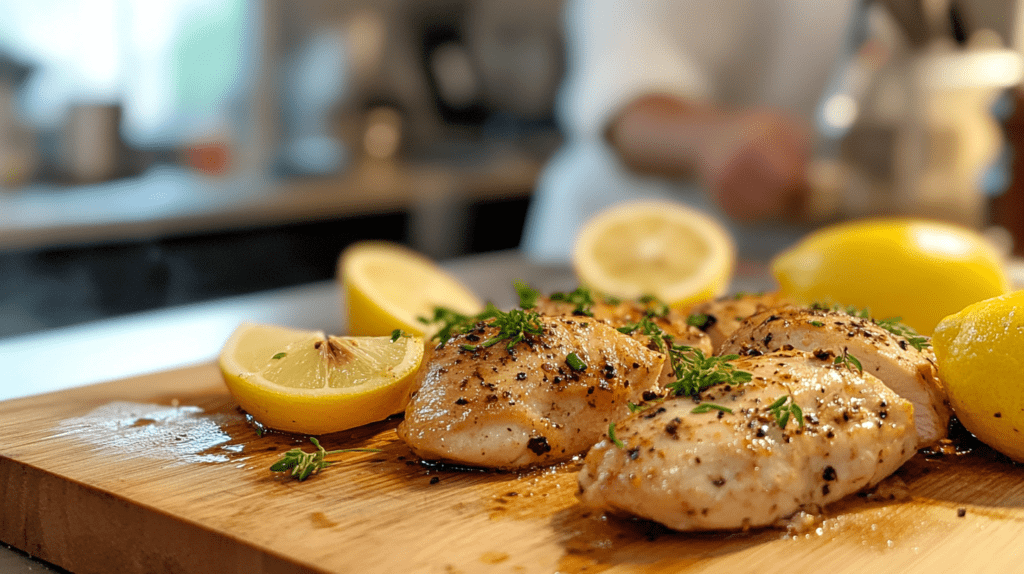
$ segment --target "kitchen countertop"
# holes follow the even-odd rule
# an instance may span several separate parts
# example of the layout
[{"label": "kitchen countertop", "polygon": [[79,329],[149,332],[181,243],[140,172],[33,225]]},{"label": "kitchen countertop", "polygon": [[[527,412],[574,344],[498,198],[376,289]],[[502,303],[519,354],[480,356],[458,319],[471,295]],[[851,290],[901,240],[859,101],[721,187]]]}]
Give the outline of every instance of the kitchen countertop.
[{"label": "kitchen countertop", "polygon": [[[339,290],[334,282],[322,282],[297,287],[142,313],[0,340],[0,353],[9,367],[7,375],[0,383],[0,401],[211,361],[217,354],[222,344],[242,320],[273,323],[337,333],[344,332],[345,314]],[[504,308],[514,307],[516,300],[511,284],[513,279],[520,279],[543,291],[572,290],[576,285],[575,277],[569,267],[533,264],[517,251],[502,251],[450,260],[442,264],[482,298]],[[17,573],[60,571],[0,543],[0,571]],[[764,265],[741,260],[732,287],[736,291],[757,291],[771,288]]]}]

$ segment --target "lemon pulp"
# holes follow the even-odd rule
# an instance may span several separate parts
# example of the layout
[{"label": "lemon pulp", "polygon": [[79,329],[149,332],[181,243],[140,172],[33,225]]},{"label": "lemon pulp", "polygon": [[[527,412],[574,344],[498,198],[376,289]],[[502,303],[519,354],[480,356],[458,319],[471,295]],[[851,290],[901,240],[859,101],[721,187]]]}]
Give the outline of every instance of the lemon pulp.
[{"label": "lemon pulp", "polygon": [[646,295],[653,295],[673,305],[684,305],[713,297],[724,292],[728,286],[735,261],[735,247],[729,234],[713,219],[691,208],[667,202],[637,202],[618,205],[599,214],[585,224],[574,247],[573,264],[580,281],[589,287],[615,297],[634,298]]},{"label": "lemon pulp", "polygon": [[243,323],[232,335],[221,351],[219,365],[226,384],[240,406],[262,424],[274,429],[307,434],[321,434],[339,431],[381,420],[404,409],[409,388],[422,360],[423,342],[419,337],[400,337],[394,341],[387,337],[326,337],[320,332],[295,330],[277,326]]},{"label": "lemon pulp", "polygon": [[483,309],[483,305],[476,296],[456,279],[445,272],[429,259],[409,249],[388,242],[370,241],[355,244],[346,249],[340,258],[338,272],[346,305],[349,335],[362,336],[385,336],[398,329],[419,335],[429,335],[428,327],[417,319],[432,316],[435,307],[444,306],[468,315],[476,314]]}]

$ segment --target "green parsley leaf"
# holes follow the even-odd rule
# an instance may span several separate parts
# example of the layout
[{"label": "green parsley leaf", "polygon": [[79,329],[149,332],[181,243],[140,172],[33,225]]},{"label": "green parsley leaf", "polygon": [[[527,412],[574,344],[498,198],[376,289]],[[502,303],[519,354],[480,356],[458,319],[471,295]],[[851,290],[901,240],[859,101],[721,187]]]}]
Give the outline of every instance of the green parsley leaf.
[{"label": "green parsley leaf", "polygon": [[403,336],[403,333],[401,329],[396,329],[392,331],[391,335],[390,340],[392,343],[396,342],[399,338]]},{"label": "green parsley leaf", "polygon": [[285,352],[279,352],[272,357],[272,360],[278,360],[286,356],[288,354]]}]

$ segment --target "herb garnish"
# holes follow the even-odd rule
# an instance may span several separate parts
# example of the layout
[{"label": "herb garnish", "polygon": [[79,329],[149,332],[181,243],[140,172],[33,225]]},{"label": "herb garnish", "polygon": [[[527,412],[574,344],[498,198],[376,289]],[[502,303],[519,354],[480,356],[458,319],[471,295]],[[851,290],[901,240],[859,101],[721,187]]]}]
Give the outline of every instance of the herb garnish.
[{"label": "herb garnish", "polygon": [[527,310],[535,308],[537,305],[537,301],[541,294],[541,293],[524,282],[518,279],[513,281],[513,286],[519,298],[521,308]]},{"label": "herb garnish", "polygon": [[906,339],[907,343],[919,351],[931,346],[929,338],[919,334],[912,328],[900,322],[902,317],[892,317],[886,319],[874,321],[877,325],[895,335]]},{"label": "herb garnish", "polygon": [[709,412],[711,410],[716,410],[722,412],[731,414],[733,412],[732,409],[724,406],[705,402],[692,409],[690,413],[697,414],[701,414]]},{"label": "herb garnish", "polygon": [[280,460],[270,467],[271,472],[286,472],[290,470],[291,476],[296,478],[301,482],[314,473],[318,473],[332,463],[325,460],[325,457],[334,454],[354,452],[382,452],[381,449],[368,449],[364,448],[342,449],[330,451],[326,451],[315,437],[308,437],[317,449],[316,452],[308,453],[296,448],[287,451]]},{"label": "herb garnish", "polygon": [[812,325],[816,327],[823,327],[824,323],[820,321],[815,321],[817,320],[813,321],[808,322]]},{"label": "herb garnish", "polygon": [[673,351],[669,353],[673,360],[673,366],[677,379],[665,386],[677,395],[686,395],[693,396],[710,387],[720,384],[743,384],[752,380],[752,374],[746,371],[737,370],[730,361],[738,359],[738,355],[711,356],[706,357],[701,350],[697,348],[678,345],[673,345]]},{"label": "herb garnish", "polygon": [[571,352],[567,355],[566,362],[569,367],[575,371],[583,371],[587,369],[587,365],[575,352]]},{"label": "herb garnish", "polygon": [[845,365],[851,372],[855,369],[862,374],[863,372],[863,368],[861,363],[858,359],[848,352],[848,348],[844,347],[842,354],[836,356],[833,362],[834,365]]},{"label": "herb garnish", "polygon": [[788,422],[791,416],[803,427],[804,425],[802,409],[794,402],[792,395],[784,395],[775,400],[768,408],[776,420],[780,428],[785,429]]},{"label": "herb garnish", "polygon": [[399,338],[403,336],[404,334],[401,329],[396,329],[391,332],[390,340],[392,343],[396,342]]},{"label": "herb garnish", "polygon": [[438,340],[442,345],[455,335],[468,331],[474,325],[480,321],[494,317],[501,311],[489,302],[481,313],[474,315],[467,315],[446,307],[435,307],[433,317],[418,317],[418,321],[426,325],[441,324],[437,332],[432,336],[430,340]]},{"label": "herb garnish", "polygon": [[505,348],[510,351],[516,344],[525,339],[526,335],[540,335],[543,331],[539,313],[517,309],[506,312],[499,311],[494,315],[494,319],[491,325],[500,328],[499,333],[477,345],[464,344],[460,347],[467,351],[476,351],[483,348],[487,348],[503,340],[509,340]]},{"label": "herb garnish", "polygon": [[711,315],[700,313],[695,313],[688,316],[686,321],[687,325],[702,329],[706,327],[711,319]]},{"label": "herb garnish", "polygon": [[644,295],[638,299],[638,302],[644,305],[647,309],[647,314],[653,317],[665,317],[669,314],[670,308],[665,302],[653,295]]},{"label": "herb garnish", "polygon": [[836,311],[843,312],[855,317],[868,320],[896,336],[904,338],[909,345],[920,351],[931,346],[930,339],[917,333],[913,328],[905,324],[901,323],[902,317],[894,317],[878,320],[871,318],[868,309],[859,309],[853,306],[827,305],[816,301],[810,306],[813,310]]},{"label": "herb garnish", "polygon": [[608,432],[609,438],[614,445],[622,450],[625,446],[616,436],[615,428],[617,424],[613,422],[609,424]]},{"label": "herb garnish", "polygon": [[562,292],[555,292],[550,295],[550,300],[554,301],[570,303],[576,306],[572,313],[578,315],[593,316],[592,308],[595,304],[591,291],[583,286],[579,286],[573,291],[568,293]]},{"label": "herb garnish", "polygon": [[274,360],[278,360],[286,356],[288,354],[285,352],[280,352],[276,354],[270,359]]},{"label": "herb garnish", "polygon": [[703,390],[712,386],[725,383],[740,384],[751,381],[752,375],[748,372],[738,370],[729,362],[739,358],[739,355],[713,356],[707,358],[700,349],[688,346],[674,344],[672,336],[666,333],[652,321],[650,315],[645,315],[640,321],[617,328],[620,332],[631,334],[639,330],[641,334],[648,336],[668,358],[676,380],[666,386],[675,395],[685,395],[694,396]]}]

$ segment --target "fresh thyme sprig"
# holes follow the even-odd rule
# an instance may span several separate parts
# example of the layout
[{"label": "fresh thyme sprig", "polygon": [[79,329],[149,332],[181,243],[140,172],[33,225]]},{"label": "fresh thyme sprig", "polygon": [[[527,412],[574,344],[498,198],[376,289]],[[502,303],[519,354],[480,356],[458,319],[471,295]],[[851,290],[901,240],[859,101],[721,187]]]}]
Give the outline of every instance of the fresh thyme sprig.
[{"label": "fresh thyme sprig", "polygon": [[511,350],[516,344],[525,339],[527,335],[540,335],[543,331],[539,313],[517,309],[513,309],[506,313],[499,311],[494,315],[494,319],[491,325],[499,328],[499,333],[477,345],[463,344],[461,348],[468,351],[475,351],[492,346],[498,342],[507,340],[506,350]]},{"label": "fresh thyme sprig", "polygon": [[892,317],[879,320],[871,318],[869,309],[859,309],[853,306],[828,305],[816,302],[811,305],[811,309],[843,312],[852,316],[868,320],[893,334],[906,340],[909,345],[920,351],[931,346],[930,339],[917,333],[913,328],[901,322],[902,317]]},{"label": "fresh thyme sprig", "polygon": [[920,351],[931,346],[929,338],[919,334],[911,327],[900,322],[902,317],[892,317],[876,321],[875,322],[878,326],[896,335],[905,339],[909,345]]},{"label": "fresh thyme sprig", "polygon": [[742,384],[752,381],[752,374],[735,368],[731,361],[738,359],[739,355],[707,356],[698,348],[679,345],[672,345],[672,350],[669,354],[673,361],[673,368],[677,379],[665,386],[677,395],[693,396],[710,387],[721,384]]},{"label": "fresh thyme sprig", "polygon": [[361,452],[383,452],[379,449],[368,449],[364,448],[342,449],[326,451],[315,437],[308,437],[317,449],[314,453],[307,453],[298,448],[291,449],[284,454],[282,458],[270,467],[271,472],[290,472],[291,476],[301,481],[329,466],[331,462],[324,460],[327,456],[340,453]]},{"label": "fresh thyme sprig", "polygon": [[596,303],[590,290],[582,286],[578,286],[574,291],[566,293],[564,292],[557,292],[553,293],[548,297],[553,301],[564,302],[576,305],[572,313],[578,315],[593,316],[592,308]]},{"label": "fresh thyme sprig", "polygon": [[863,372],[863,367],[860,361],[856,357],[849,353],[847,348],[844,347],[843,352],[835,357],[833,364],[846,366],[851,372],[855,369],[862,374]]},{"label": "fresh thyme sprig", "polygon": [[641,320],[618,328],[621,333],[630,334],[638,331],[651,339],[662,352],[666,354],[675,375],[675,381],[665,386],[676,395],[685,395],[692,396],[707,388],[722,383],[740,384],[751,381],[752,375],[748,372],[738,370],[729,362],[738,358],[738,355],[714,356],[708,357],[699,349],[689,346],[673,344],[673,336],[666,333],[652,321],[650,315],[645,315]]},{"label": "fresh thyme sprig", "polygon": [[420,322],[427,325],[432,325],[440,323],[440,327],[430,339],[439,341],[442,345],[453,336],[467,331],[480,321],[497,316],[500,310],[489,302],[481,313],[474,315],[467,315],[446,307],[435,307],[433,317],[417,317]]},{"label": "fresh thyme sprig", "polygon": [[802,409],[794,402],[792,395],[782,395],[767,408],[771,412],[780,428],[785,429],[791,417],[798,422],[802,428],[804,424]]}]

